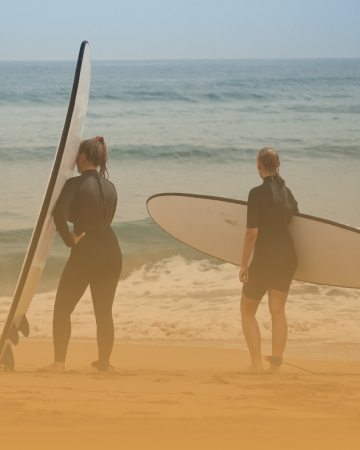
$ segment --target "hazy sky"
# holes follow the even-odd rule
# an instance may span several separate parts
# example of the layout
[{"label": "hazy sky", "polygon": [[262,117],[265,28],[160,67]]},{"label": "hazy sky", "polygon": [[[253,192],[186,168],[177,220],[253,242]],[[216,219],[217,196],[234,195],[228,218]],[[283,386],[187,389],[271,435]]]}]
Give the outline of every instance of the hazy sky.
[{"label": "hazy sky", "polygon": [[0,1],[0,60],[75,60],[81,40],[89,40],[94,60],[171,59],[258,58],[360,58],[360,0],[157,0],[60,0],[32,0],[26,1],[14,0]]}]

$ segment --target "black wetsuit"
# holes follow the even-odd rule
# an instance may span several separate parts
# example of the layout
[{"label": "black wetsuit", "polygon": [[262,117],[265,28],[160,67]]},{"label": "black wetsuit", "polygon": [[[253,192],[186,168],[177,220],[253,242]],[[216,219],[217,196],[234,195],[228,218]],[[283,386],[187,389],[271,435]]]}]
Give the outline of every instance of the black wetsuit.
[{"label": "black wetsuit", "polygon": [[288,229],[293,213],[299,212],[297,203],[289,189],[285,186],[285,182],[281,178],[274,182],[270,176],[264,178],[263,184],[251,190],[248,199],[247,228],[258,228],[258,234],[255,246],[253,259],[249,267],[249,281],[243,288],[243,294],[250,299],[261,300],[265,293],[271,288],[281,292],[288,293],[298,263],[292,238]]},{"label": "black wetsuit", "polygon": [[[95,170],[86,170],[81,176],[72,178],[67,181],[60,195],[53,212],[54,220],[58,231],[66,245],[71,247],[71,254],[62,274],[55,301],[53,327],[55,358],[55,362],[64,362],[71,333],[71,325],[70,316],[88,286],[90,286],[97,326],[97,337],[99,352],[97,367],[101,370],[107,370],[114,339],[114,328],[112,314],[112,306],[122,266],[122,255],[116,236],[110,225],[115,213],[117,201],[116,189],[112,183],[105,179]],[[76,244],[70,233],[66,218],[70,211],[70,220],[74,225],[74,232],[78,236],[85,232],[85,236]]]}]

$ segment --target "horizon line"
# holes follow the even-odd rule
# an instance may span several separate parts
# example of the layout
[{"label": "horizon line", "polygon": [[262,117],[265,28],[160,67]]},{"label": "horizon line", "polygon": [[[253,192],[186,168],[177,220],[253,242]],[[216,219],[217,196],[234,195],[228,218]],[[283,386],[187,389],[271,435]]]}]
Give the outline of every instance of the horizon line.
[{"label": "horizon line", "polygon": [[[194,58],[162,59],[93,59],[90,61],[94,62],[169,62],[206,61],[297,61],[320,60],[355,60],[360,59],[360,56],[356,57],[320,57],[282,58]],[[77,59],[33,59],[5,60],[7,59],[1,60],[0,58],[0,63],[20,63],[43,62],[73,62]]]}]

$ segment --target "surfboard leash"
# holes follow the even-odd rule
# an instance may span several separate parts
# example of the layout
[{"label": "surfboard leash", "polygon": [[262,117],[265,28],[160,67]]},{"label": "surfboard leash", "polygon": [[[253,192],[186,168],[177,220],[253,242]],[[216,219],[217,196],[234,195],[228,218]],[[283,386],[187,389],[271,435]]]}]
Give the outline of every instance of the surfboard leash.
[{"label": "surfboard leash", "polygon": [[307,372],[313,374],[318,374],[318,373],[310,371],[301,367],[294,365],[289,363],[283,362],[283,364],[291,366]]},{"label": "surfboard leash", "polygon": [[291,364],[286,362],[284,362],[282,357],[266,356],[265,355],[265,360],[276,366],[279,366],[283,364],[294,367],[312,374],[318,374],[315,372],[313,372],[296,365]]}]

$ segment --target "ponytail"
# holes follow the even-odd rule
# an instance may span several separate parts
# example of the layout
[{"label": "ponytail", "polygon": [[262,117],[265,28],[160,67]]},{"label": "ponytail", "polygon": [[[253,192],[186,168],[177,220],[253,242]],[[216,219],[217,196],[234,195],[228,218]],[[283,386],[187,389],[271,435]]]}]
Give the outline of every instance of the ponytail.
[{"label": "ponytail", "polygon": [[109,176],[106,164],[108,160],[107,150],[105,141],[103,137],[98,136],[91,139],[83,140],[80,145],[79,154],[84,154],[87,160],[92,163],[95,167],[99,167],[99,172],[101,176],[107,179],[109,178]]},{"label": "ponytail", "polygon": [[279,171],[280,161],[279,156],[276,150],[270,147],[264,147],[258,152],[257,157],[258,162],[263,166],[265,170],[271,173],[272,179],[274,181],[282,180]]}]

